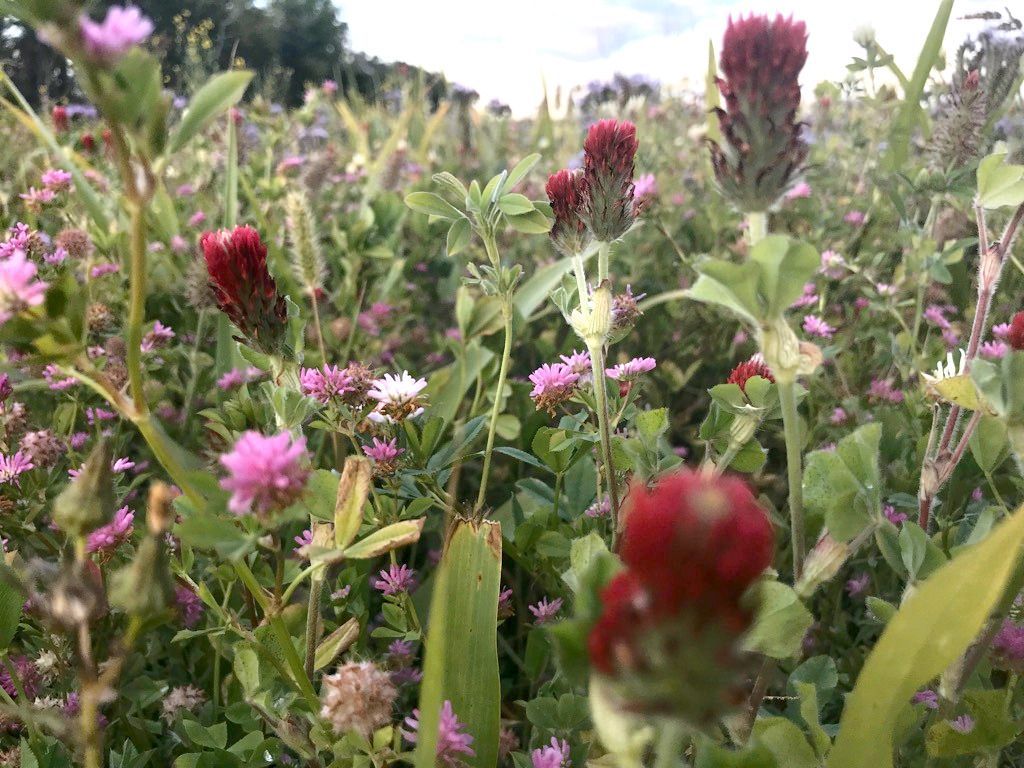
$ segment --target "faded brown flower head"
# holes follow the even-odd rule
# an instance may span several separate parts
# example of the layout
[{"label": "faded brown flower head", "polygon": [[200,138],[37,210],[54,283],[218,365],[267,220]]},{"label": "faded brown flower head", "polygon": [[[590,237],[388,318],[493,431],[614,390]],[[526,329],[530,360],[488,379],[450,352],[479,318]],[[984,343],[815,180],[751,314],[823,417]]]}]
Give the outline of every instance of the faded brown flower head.
[{"label": "faded brown flower head", "polygon": [[71,228],[63,230],[56,235],[54,243],[56,247],[65,249],[71,258],[80,260],[88,257],[93,253],[94,247],[91,239],[87,233],[83,230],[75,228]]},{"label": "faded brown flower head", "polygon": [[105,304],[98,302],[94,302],[87,307],[86,314],[86,324],[90,332],[95,333],[99,333],[108,330],[113,327],[115,318],[109,307]]},{"label": "faded brown flower head", "polygon": [[397,696],[397,691],[388,673],[381,670],[372,662],[349,662],[339,667],[336,673],[323,678],[321,690],[321,717],[330,722],[335,732],[340,734],[353,730],[367,737],[391,720],[393,704]]},{"label": "faded brown flower head", "polygon": [[53,465],[63,454],[65,450],[65,444],[48,429],[41,430],[25,433],[20,442],[20,449],[30,457],[34,465],[38,467],[48,467]]},{"label": "faded brown flower head", "polygon": [[196,686],[190,684],[173,688],[162,701],[161,710],[161,718],[170,723],[174,721],[178,713],[183,711],[194,712],[206,701],[205,693]]}]

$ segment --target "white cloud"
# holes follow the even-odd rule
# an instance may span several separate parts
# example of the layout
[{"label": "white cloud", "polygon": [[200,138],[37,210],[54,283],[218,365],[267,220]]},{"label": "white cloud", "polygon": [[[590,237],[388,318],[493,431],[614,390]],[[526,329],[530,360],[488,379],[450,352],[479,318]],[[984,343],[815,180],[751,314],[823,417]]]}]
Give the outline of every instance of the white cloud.
[{"label": "white cloud", "polygon": [[[540,101],[542,77],[551,88],[583,85],[594,79],[606,79],[616,72],[648,75],[670,86],[701,83],[706,69],[708,40],[719,44],[728,16],[751,12],[792,14],[808,23],[810,56],[802,79],[805,85],[844,77],[846,65],[860,50],[851,38],[855,28],[873,26],[879,40],[906,72],[912,68],[939,4],[933,0],[861,0],[845,3],[811,0],[529,0],[506,4],[476,0],[433,0],[429,3],[406,0],[360,0],[340,3],[353,47],[386,60],[403,60],[430,70],[445,72],[450,79],[478,90],[485,102],[494,97],[509,103],[518,114],[529,114]],[[960,21],[955,17],[992,7],[990,0],[958,0],[946,37],[946,50],[950,54],[969,31],[977,28],[978,22]]]}]

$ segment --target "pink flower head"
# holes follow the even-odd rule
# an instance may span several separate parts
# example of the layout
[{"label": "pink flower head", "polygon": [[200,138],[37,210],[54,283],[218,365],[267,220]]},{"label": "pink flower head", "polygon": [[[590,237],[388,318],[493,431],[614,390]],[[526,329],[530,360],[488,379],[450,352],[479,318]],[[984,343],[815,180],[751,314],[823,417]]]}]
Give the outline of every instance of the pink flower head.
[{"label": "pink flower head", "polygon": [[68,251],[62,247],[57,247],[50,253],[44,254],[43,259],[45,263],[51,266],[56,266],[66,261],[69,257]]},{"label": "pink flower head", "polygon": [[300,535],[294,537],[293,540],[297,546],[293,549],[293,553],[301,558],[306,558],[306,548],[312,545],[313,541],[313,533],[311,529],[304,529]]},{"label": "pink flower head", "polygon": [[137,7],[129,5],[124,7],[114,6],[109,8],[103,21],[98,23],[83,14],[79,21],[83,43],[87,52],[96,59],[108,63],[114,63],[132,48],[146,40],[153,31],[154,25]]},{"label": "pink flower head", "polygon": [[656,366],[656,359],[649,357],[639,357],[632,359],[625,363],[619,364],[605,370],[606,375],[610,378],[617,381],[631,381],[643,374],[653,370]]},{"label": "pink flower head", "polygon": [[[439,712],[438,734],[436,748],[437,764],[443,768],[458,768],[464,764],[464,758],[476,756],[472,748],[473,736],[464,732],[466,727],[455,714],[450,700],[445,700]],[[420,711],[414,708],[412,716],[405,718],[405,724],[409,730],[401,729],[402,735],[412,743],[416,743],[418,734]]]},{"label": "pink flower head", "polygon": [[835,407],[830,418],[830,423],[837,426],[846,422],[848,416],[845,410],[841,407]]},{"label": "pink flower head", "polygon": [[24,251],[18,250],[4,261],[0,261],[0,324],[4,323],[17,313],[27,308],[42,305],[48,284],[44,282],[35,280],[38,271],[36,265],[28,259]]},{"label": "pink flower head", "polygon": [[39,691],[41,682],[39,672],[31,659],[24,655],[10,655],[8,661],[13,668],[17,679],[17,685],[6,664],[0,664],[0,687],[12,698],[18,698],[20,694],[19,688],[24,692],[27,699],[34,700]]},{"label": "pink flower head", "polygon": [[346,369],[339,368],[338,366],[325,365],[321,368],[303,368],[300,372],[300,385],[304,394],[311,397],[324,404],[354,390],[350,377]]},{"label": "pink flower head", "polygon": [[870,582],[870,578],[869,574],[865,572],[846,581],[846,592],[852,597],[857,597],[863,594],[867,589]]},{"label": "pink flower head", "polygon": [[939,328],[945,330],[951,327],[949,320],[945,316],[945,312],[944,308],[936,305],[930,305],[923,311],[923,317],[928,321]]},{"label": "pink flower head", "polygon": [[836,329],[821,318],[815,315],[808,315],[804,318],[802,326],[804,331],[810,335],[820,337],[826,339],[831,339]]},{"label": "pink flower head", "polygon": [[981,344],[979,350],[979,354],[983,357],[990,360],[995,360],[1002,359],[1008,352],[1010,348],[1005,341],[988,341]]},{"label": "pink flower head", "polygon": [[91,532],[88,537],[87,544],[87,551],[91,553],[100,552],[108,552],[116,548],[121,544],[129,539],[133,532],[134,513],[125,505],[116,511],[112,520],[105,525]]},{"label": "pink flower head", "polygon": [[805,181],[801,180],[794,185],[786,192],[784,196],[786,200],[791,200],[802,199],[811,197],[812,189],[810,185]]},{"label": "pink flower head", "polygon": [[634,185],[634,196],[638,203],[646,199],[655,198],[658,194],[658,184],[655,175],[651,173],[646,173],[635,178]]},{"label": "pink flower head", "polygon": [[894,505],[886,504],[883,508],[883,514],[889,522],[898,527],[908,519],[908,515],[902,512],[898,512]]},{"label": "pink flower head", "polygon": [[41,176],[41,181],[44,186],[52,190],[61,190],[66,189],[71,185],[72,176],[70,173],[61,169],[51,169],[44,172]]},{"label": "pink flower head", "polygon": [[529,380],[534,385],[530,395],[538,410],[543,409],[552,414],[555,407],[569,399],[575,391],[580,375],[572,369],[568,363],[556,363],[542,365],[529,376]]},{"label": "pink flower head", "polygon": [[143,339],[140,346],[141,350],[145,352],[149,352],[163,345],[175,337],[175,333],[170,327],[163,325],[159,320],[155,321],[153,329],[146,334]]},{"label": "pink flower head", "polygon": [[61,377],[59,367],[55,364],[50,363],[44,368],[42,374],[45,381],[47,381],[49,389],[55,391],[63,391],[69,389],[77,384],[77,379],[70,377]]},{"label": "pink flower head", "polygon": [[379,578],[372,579],[372,586],[385,595],[394,595],[406,592],[410,592],[416,587],[416,576],[415,571],[404,564],[400,565],[392,564],[388,569],[379,571]]},{"label": "pink flower head", "polygon": [[35,467],[29,455],[20,450],[9,456],[4,454],[0,454],[0,484],[5,483],[10,483],[20,488],[20,483],[17,477]]},{"label": "pink flower head", "polygon": [[1011,329],[1011,323],[999,323],[1001,324],[994,325],[992,329],[992,333],[997,339],[1005,341],[1008,337]]},{"label": "pink flower head", "polygon": [[899,404],[903,402],[904,396],[902,392],[895,387],[891,379],[882,379],[874,378],[872,381],[867,394],[870,399],[878,401],[883,401],[895,404]]},{"label": "pink flower head", "polygon": [[183,624],[185,628],[190,629],[194,627],[200,620],[205,610],[202,601],[196,593],[191,589],[183,585],[177,585],[175,588],[175,604],[177,608]]},{"label": "pink flower head", "polygon": [[56,197],[56,192],[52,189],[46,187],[39,189],[33,186],[29,188],[28,192],[19,194],[19,198],[24,201],[27,208],[31,210],[37,211],[47,204],[53,201]]},{"label": "pink flower head", "polygon": [[528,606],[528,609],[533,616],[537,624],[541,624],[552,620],[558,613],[562,607],[563,601],[560,597],[550,601],[545,597],[541,599],[538,603]]},{"label": "pink flower head", "polygon": [[233,493],[227,507],[238,516],[251,512],[262,515],[287,507],[302,495],[309,475],[309,457],[304,436],[295,438],[286,430],[272,436],[266,436],[254,431],[247,431],[236,442],[232,451],[220,457],[220,462],[228,471],[228,476],[221,481],[221,487]]},{"label": "pink flower head", "polygon": [[540,748],[534,749],[531,753],[532,768],[567,768],[571,766],[569,745],[566,741],[552,737],[550,744]]},{"label": "pink flower head", "polygon": [[393,438],[387,441],[383,441],[378,438],[374,437],[371,445],[362,447],[364,454],[373,460],[378,464],[391,465],[405,450],[397,447],[397,438]]},{"label": "pink flower head", "polygon": [[827,277],[831,279],[838,279],[843,277],[847,268],[846,262],[842,255],[832,250],[826,250],[821,253],[819,272]]},{"label": "pink flower head", "polygon": [[110,274],[114,274],[120,271],[120,267],[118,264],[111,262],[104,262],[93,266],[90,272],[90,276],[95,279],[103,277]]},{"label": "pink flower head", "polygon": [[797,309],[809,307],[818,303],[820,297],[815,293],[816,287],[814,283],[805,283],[802,296],[792,303],[790,309]]},{"label": "pink flower head", "polygon": [[328,95],[334,95],[338,90],[338,84],[333,80],[327,79],[321,85],[322,92]]},{"label": "pink flower head", "polygon": [[844,222],[856,226],[863,224],[865,220],[865,216],[863,212],[855,210],[853,210],[844,215]]},{"label": "pink flower head", "polygon": [[560,355],[560,360],[574,373],[581,377],[591,372],[592,366],[592,362],[588,351],[574,351],[569,355]]}]

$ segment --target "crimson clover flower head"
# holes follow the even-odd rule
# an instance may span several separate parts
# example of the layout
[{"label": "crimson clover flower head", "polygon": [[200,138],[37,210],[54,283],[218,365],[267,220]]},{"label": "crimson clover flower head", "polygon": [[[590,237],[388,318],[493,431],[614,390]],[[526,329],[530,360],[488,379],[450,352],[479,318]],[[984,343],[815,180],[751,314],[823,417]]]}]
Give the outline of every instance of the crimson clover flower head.
[{"label": "crimson clover flower head", "polygon": [[758,376],[772,382],[776,381],[770,369],[759,355],[737,365],[730,373],[726,383],[733,384],[737,384],[745,393],[745,385],[750,378]]},{"label": "crimson clover flower head", "polygon": [[287,307],[285,299],[278,293],[276,284],[267,267],[267,249],[256,230],[248,226],[240,226],[232,230],[208,231],[202,235],[200,241],[210,280],[210,285],[220,310],[228,316],[245,338],[236,339],[268,354],[279,353],[284,343],[287,324]]},{"label": "crimson clover flower head", "polygon": [[626,567],[607,584],[601,594],[602,612],[588,637],[589,656],[596,671],[608,678],[626,707],[634,711],[658,711],[697,724],[711,722],[743,697],[742,681],[747,661],[738,650],[738,641],[751,624],[753,614],[745,594],[771,563],[775,537],[769,520],[741,479],[728,476],[717,477],[685,468],[664,476],[651,488],[634,483],[624,506],[625,525],[619,553]]},{"label": "crimson clover flower head", "polygon": [[631,226],[635,216],[634,193],[634,163],[638,145],[635,126],[632,122],[607,119],[592,124],[584,142],[584,181],[587,195],[580,216],[595,239],[602,242],[611,242],[622,236]]},{"label": "crimson clover flower head", "polygon": [[1006,340],[1012,349],[1019,351],[1024,350],[1024,311],[1019,311],[1013,317],[1006,333]]},{"label": "crimson clover flower head", "polygon": [[557,250],[565,256],[571,256],[583,252],[590,239],[590,235],[582,218],[581,213],[587,197],[587,188],[585,176],[581,169],[573,170],[563,169],[550,176],[546,185],[546,192],[550,202],[555,220],[550,233],[551,238]]},{"label": "crimson clover flower head", "polygon": [[805,24],[779,15],[773,21],[766,16],[752,15],[746,18],[730,19],[723,41],[720,65],[724,77],[717,81],[724,100],[724,108],[715,109],[722,132],[722,143],[710,142],[714,172],[722,193],[745,212],[767,211],[794,183],[807,155],[807,147],[801,136],[801,124],[795,119],[800,102],[799,76],[807,57],[807,34]]}]

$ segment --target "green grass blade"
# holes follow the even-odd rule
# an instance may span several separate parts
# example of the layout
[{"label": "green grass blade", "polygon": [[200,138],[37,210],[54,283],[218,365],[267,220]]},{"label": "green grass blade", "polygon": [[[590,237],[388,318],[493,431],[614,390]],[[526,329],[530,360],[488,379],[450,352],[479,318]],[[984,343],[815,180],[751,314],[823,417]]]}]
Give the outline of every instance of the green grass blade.
[{"label": "green grass blade", "polygon": [[460,521],[455,524],[437,572],[428,621],[424,672],[419,703],[420,725],[415,760],[415,768],[434,768],[439,712],[444,700],[451,701],[454,712],[473,737],[474,758],[466,760],[470,768],[495,768],[498,753],[500,694],[496,631],[502,543],[500,523],[485,521],[478,524]]}]

